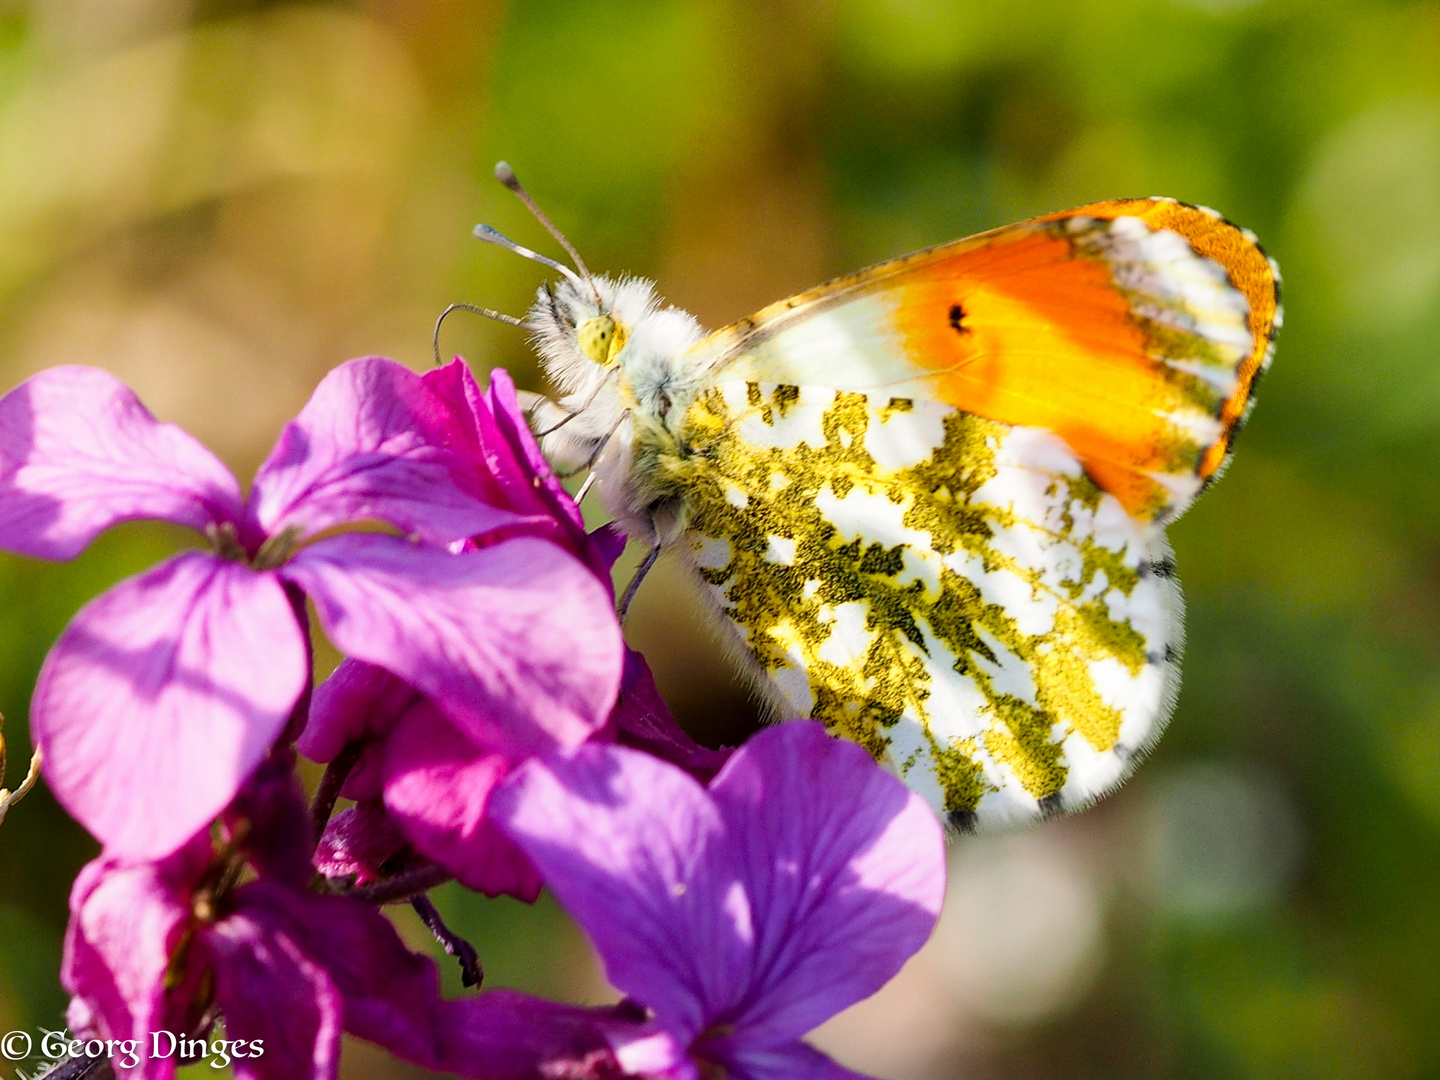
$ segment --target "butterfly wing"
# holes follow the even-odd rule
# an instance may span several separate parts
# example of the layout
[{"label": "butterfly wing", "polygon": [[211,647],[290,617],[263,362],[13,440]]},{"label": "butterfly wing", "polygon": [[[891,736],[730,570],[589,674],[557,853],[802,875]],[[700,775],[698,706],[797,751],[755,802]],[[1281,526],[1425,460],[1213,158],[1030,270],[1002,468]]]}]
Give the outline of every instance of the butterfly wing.
[{"label": "butterfly wing", "polygon": [[1270,358],[1274,331],[1279,325],[1278,272],[1250,234],[1207,210],[1164,199],[1107,201],[1015,225],[885,263],[779,303],[704,340],[690,358],[718,379],[823,386],[940,401],[985,418],[1054,431],[1076,452],[1088,474],[1139,519],[1172,520],[1222,468],[1255,382]]},{"label": "butterfly wing", "polygon": [[959,827],[1002,825],[1084,805],[1119,782],[1168,717],[1178,679],[1180,599],[1162,529],[1219,472],[1278,323],[1276,272],[1251,237],[1209,212],[1162,200],[1104,203],[1018,225],[888,263],[778,304],[703,341],[690,357],[711,379],[664,445],[642,455],[685,504],[684,542],[713,602],[780,712],[815,717],[887,761]]}]

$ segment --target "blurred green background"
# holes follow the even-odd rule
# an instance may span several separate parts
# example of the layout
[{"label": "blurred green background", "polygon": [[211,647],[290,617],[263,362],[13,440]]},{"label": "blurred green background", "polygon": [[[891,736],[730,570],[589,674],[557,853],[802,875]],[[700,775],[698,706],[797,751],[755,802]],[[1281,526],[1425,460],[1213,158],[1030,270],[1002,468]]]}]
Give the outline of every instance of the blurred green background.
[{"label": "blurred green background", "polygon": [[[548,252],[554,247],[488,172],[504,156],[597,270],[641,273],[712,328],[832,275],[921,246],[1100,197],[1165,194],[1213,206],[1256,231],[1285,271],[1286,327],[1230,475],[1171,531],[1190,608],[1185,682],[1171,730],[1133,782],[1092,812],[1012,838],[953,844],[949,907],[935,939],[885,991],[815,1035],[842,1062],[885,1078],[1416,1077],[1440,1075],[1440,604],[1440,5],[1382,0],[1032,0],[957,4],[924,0],[380,1],[316,4],[167,0],[37,0],[0,4],[0,380],[6,388],[52,363],[97,363],[126,378],[159,416],[186,425],[247,477],[323,371],[350,356],[381,352],[423,369],[435,314],[456,299],[523,313],[539,269],[468,238],[478,219]],[[0,1031],[60,1026],[64,1000],[56,982],[69,881],[96,846],[39,792],[0,827]],[[76,607],[107,584],[188,541],[169,532],[125,527],[69,566],[0,560],[0,691],[14,787],[27,761],[26,700],[40,659]],[[712,644],[679,573],[663,565],[636,602],[631,629],[685,724],[709,742],[742,739],[754,712]],[[591,1002],[608,994],[580,935],[553,906],[477,901],[447,889],[440,904],[478,945],[492,981]],[[520,333],[461,316],[446,324],[444,348],[542,389]],[[377,1051],[352,1046],[346,1076],[410,1076]]]}]

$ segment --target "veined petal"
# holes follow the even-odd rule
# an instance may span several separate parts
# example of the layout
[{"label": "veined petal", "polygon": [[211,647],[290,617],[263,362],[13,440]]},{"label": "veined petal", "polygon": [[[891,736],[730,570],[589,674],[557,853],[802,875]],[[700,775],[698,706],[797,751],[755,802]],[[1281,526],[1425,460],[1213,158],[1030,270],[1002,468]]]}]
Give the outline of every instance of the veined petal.
[{"label": "veined petal", "polygon": [[445,400],[462,429],[456,438],[472,468],[472,482],[487,502],[550,524],[544,535],[577,552],[585,538],[583,515],[543,455],[519,405],[513,383],[503,368],[490,371],[490,388],[482,393],[468,367],[458,358],[446,366],[431,370],[421,377],[428,388]]},{"label": "veined petal", "polygon": [[313,761],[330,762],[353,740],[383,736],[420,694],[414,688],[381,667],[353,659],[345,659],[314,691],[307,725],[297,742],[297,749]]},{"label": "veined petal", "polygon": [[348,534],[324,539],[301,550],[280,572],[310,594],[327,633],[344,653],[388,669],[426,692],[472,739],[502,752],[522,755],[580,743],[603,722],[616,697],[623,657],[619,630],[606,590],[581,563],[549,542],[521,537],[475,551],[452,554],[377,534]]},{"label": "veined petal", "polygon": [[526,856],[499,830],[487,814],[491,794],[512,768],[512,759],[482,749],[469,740],[428,700],[423,700],[400,717],[384,747],[384,802],[388,811],[417,850],[455,876],[466,887],[490,896],[509,894],[530,904],[538,895],[543,882]]},{"label": "veined petal", "polygon": [[442,1033],[439,1029],[439,978],[432,961],[405,948],[388,918],[362,901],[335,896],[322,896],[261,881],[249,884],[236,891],[236,909],[252,921],[297,944],[309,958],[322,967],[344,1001],[344,1030],[376,1042],[405,1059],[431,1065],[441,1058]]},{"label": "veined petal", "polygon": [[[211,854],[208,838],[201,835],[164,861],[133,863],[104,856],[83,867],[72,889],[61,982],[85,1008],[99,1038],[139,1039],[148,1046],[151,1033],[168,1027],[165,1003],[166,974],[191,919],[190,892]],[[141,1077],[152,1071],[148,1066],[127,1073]]]},{"label": "veined petal", "polygon": [[840,1065],[821,1052],[802,1042],[793,1042],[778,1047],[768,1048],[743,1047],[731,1053],[722,1054],[717,1059],[725,1070],[724,1075],[739,1080],[872,1080],[867,1075],[857,1073]]},{"label": "veined petal", "polygon": [[307,677],[304,643],[293,611],[277,578],[200,553],[189,553],[116,585],[80,611],[47,657],[32,700],[32,730],[45,755],[44,773],[59,801],[114,853],[146,858],[166,855],[192,836],[227,805],[279,735]]},{"label": "veined petal", "polygon": [[740,997],[749,977],[749,915],[745,896],[723,862],[724,826],[714,804],[700,784],[679,769],[641,752],[591,743],[566,756],[526,761],[492,798],[491,815],[532,860],[565,908],[581,923],[601,957],[610,982],[654,1011],[660,1024],[685,1046],[717,1016],[718,1008]]},{"label": "veined petal", "polygon": [[733,854],[754,908],[753,982],[739,1010],[730,1017],[743,1044],[761,1047],[788,1043],[838,1012],[880,989],[929,936],[942,904],[945,879],[943,831],[926,804],[854,744],[829,738],[819,724],[799,720],[763,730],[732,756],[710,787],[733,841]]},{"label": "veined petal", "polygon": [[461,424],[444,401],[425,386],[419,376],[393,361],[375,357],[348,361],[327,374],[297,418],[288,423],[255,480],[247,509],[267,536],[294,527],[307,536],[332,527],[361,520],[381,520],[434,542],[447,542],[487,531],[514,520],[514,515],[487,505],[463,486],[465,465],[451,447]]},{"label": "veined petal", "polygon": [[344,1003],[323,966],[307,955],[301,944],[285,934],[268,917],[269,911],[252,912],[243,902],[244,890],[237,894],[237,910],[203,932],[214,962],[216,999],[225,1017],[227,1039],[263,1042],[263,1054],[233,1059],[237,1080],[334,1080],[338,1071]]},{"label": "veined petal", "polygon": [[367,884],[378,879],[383,863],[406,846],[406,842],[378,796],[357,803],[332,817],[324,830],[314,855],[313,864],[316,870],[328,877],[355,875],[357,884]]},{"label": "veined petal", "polygon": [[122,521],[143,518],[163,519],[204,531],[209,525],[238,521],[242,505],[235,478],[211,452],[178,426],[158,422],[127,386],[105,371],[86,367],[64,365],[37,374],[0,399],[0,548],[45,559],[71,559],[103,530]]},{"label": "veined petal", "polygon": [[431,959],[406,950],[389,919],[373,908],[356,900],[311,894],[258,881],[236,891],[237,908],[249,919],[296,945],[324,971],[342,999],[345,1031],[381,1045],[398,1057],[433,1071],[484,1080],[534,1080],[538,1077],[611,1080],[619,1073],[602,1028],[608,1019],[601,1011],[565,1006],[505,990],[488,991],[456,1001],[440,999],[438,974]]},{"label": "veined petal", "polygon": [[440,1030],[444,1033],[443,1056],[429,1068],[479,1080],[534,1080],[538,1077],[571,1080],[615,1080],[623,1071],[605,1037],[614,1025],[601,1011],[560,1004],[510,990],[494,989],[460,1000],[440,1002]]}]

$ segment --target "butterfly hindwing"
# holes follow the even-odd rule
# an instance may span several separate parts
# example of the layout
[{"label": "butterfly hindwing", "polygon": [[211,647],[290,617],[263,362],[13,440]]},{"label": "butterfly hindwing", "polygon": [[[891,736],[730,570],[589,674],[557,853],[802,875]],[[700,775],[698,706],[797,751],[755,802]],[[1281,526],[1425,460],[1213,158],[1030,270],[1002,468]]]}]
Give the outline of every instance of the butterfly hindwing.
[{"label": "butterfly hindwing", "polygon": [[1007,823],[1085,804],[1120,781],[1129,761],[1157,735],[1173,698],[1179,604],[1162,538],[1089,478],[1071,449],[1052,432],[984,419],[941,402],[788,384],[725,381],[702,393],[685,415],[671,459],[660,464],[684,483],[688,553],[737,643],[786,715],[808,715],[872,750],[958,825]]}]

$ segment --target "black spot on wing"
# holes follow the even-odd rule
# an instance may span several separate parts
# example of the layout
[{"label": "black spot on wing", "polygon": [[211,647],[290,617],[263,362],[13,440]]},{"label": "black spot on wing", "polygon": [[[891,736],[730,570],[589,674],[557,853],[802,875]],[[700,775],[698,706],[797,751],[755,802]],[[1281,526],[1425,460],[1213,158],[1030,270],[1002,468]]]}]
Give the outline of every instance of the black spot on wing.
[{"label": "black spot on wing", "polygon": [[970,328],[963,324],[966,314],[961,304],[953,303],[949,310],[949,324],[954,331],[961,334],[970,334]]},{"label": "black spot on wing", "polygon": [[1065,809],[1064,803],[1059,793],[1054,793],[1039,799],[1038,804],[1042,818],[1046,820],[1059,816],[1064,813]]}]

